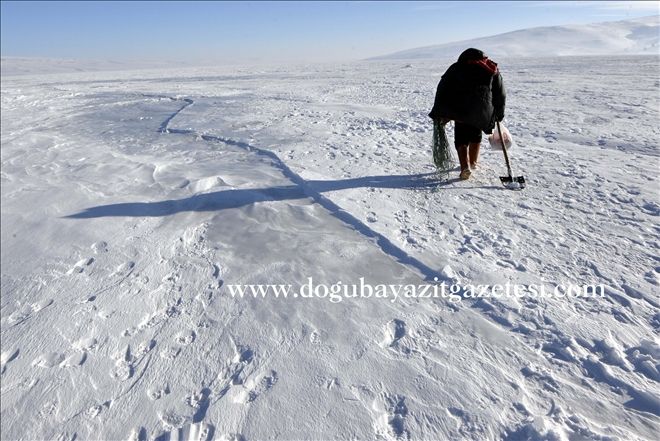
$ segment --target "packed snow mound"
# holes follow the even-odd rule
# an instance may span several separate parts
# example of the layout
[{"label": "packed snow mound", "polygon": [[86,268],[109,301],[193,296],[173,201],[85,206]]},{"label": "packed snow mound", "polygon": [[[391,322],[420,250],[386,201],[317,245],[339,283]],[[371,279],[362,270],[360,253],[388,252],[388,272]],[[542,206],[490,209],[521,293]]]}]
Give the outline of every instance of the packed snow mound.
[{"label": "packed snow mound", "polygon": [[493,36],[411,49],[373,58],[374,59],[431,59],[454,58],[468,47],[477,47],[493,57],[528,57],[551,56],[604,55],[659,55],[660,15],[646,17],[630,20],[582,25],[573,25],[540,27],[510,32]]}]

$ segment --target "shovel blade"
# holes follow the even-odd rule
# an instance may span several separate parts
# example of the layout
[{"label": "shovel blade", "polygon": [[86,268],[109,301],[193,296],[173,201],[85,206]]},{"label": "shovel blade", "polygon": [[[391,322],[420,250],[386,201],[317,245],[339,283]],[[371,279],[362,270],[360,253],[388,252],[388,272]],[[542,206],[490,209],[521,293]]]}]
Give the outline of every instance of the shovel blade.
[{"label": "shovel blade", "polygon": [[501,176],[500,179],[503,185],[508,188],[520,190],[524,189],[526,184],[525,178],[522,176],[512,177],[514,176]]}]

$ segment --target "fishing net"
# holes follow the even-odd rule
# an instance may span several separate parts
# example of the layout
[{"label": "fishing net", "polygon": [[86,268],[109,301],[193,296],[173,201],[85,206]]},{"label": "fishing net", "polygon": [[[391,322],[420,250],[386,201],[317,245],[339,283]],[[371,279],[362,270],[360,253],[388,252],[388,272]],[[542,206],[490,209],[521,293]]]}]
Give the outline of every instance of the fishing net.
[{"label": "fishing net", "polygon": [[455,166],[455,162],[451,147],[449,143],[445,129],[445,124],[441,124],[438,120],[434,120],[433,143],[433,161],[438,171],[447,171],[451,169]]}]

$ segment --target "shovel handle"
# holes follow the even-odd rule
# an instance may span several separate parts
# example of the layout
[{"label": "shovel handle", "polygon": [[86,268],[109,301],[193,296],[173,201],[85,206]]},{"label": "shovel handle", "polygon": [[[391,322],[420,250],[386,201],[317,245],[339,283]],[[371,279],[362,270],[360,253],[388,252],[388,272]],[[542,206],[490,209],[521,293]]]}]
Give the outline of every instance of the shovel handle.
[{"label": "shovel handle", "polygon": [[511,169],[507,150],[501,130],[500,126],[499,121],[496,121],[496,125],[497,129],[503,149],[503,152],[506,164],[508,174],[509,178],[512,178],[512,173]]}]

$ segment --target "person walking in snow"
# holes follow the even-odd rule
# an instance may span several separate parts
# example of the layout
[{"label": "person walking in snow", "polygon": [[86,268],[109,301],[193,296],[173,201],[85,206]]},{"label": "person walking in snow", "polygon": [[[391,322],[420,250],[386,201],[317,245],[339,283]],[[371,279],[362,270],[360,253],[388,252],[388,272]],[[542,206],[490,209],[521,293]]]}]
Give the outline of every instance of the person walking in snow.
[{"label": "person walking in snow", "polygon": [[460,55],[457,62],[451,65],[443,75],[437,87],[434,104],[429,116],[444,126],[449,120],[455,120],[454,142],[458,155],[461,169],[460,180],[468,179],[477,164],[482,136],[482,131],[491,134],[496,123],[503,121],[506,96],[502,78],[496,63],[489,59],[481,50],[469,48]]}]

